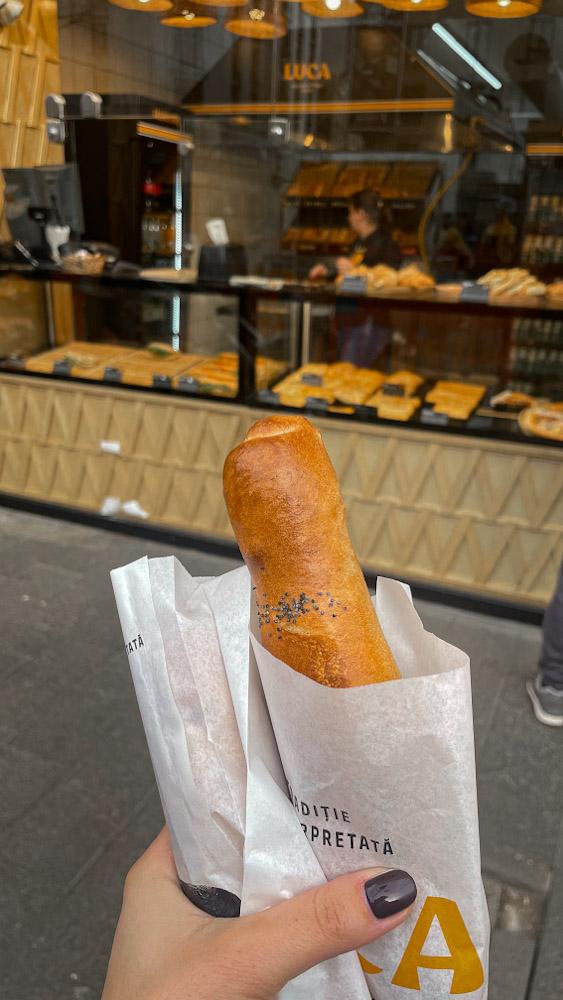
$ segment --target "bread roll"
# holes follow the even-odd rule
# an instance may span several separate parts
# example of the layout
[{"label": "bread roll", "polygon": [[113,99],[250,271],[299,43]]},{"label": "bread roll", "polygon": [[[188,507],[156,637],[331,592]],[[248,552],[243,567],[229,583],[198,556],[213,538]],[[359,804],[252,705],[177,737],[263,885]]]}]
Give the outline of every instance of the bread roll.
[{"label": "bread roll", "polygon": [[271,415],[257,422],[226,459],[223,480],[226,505],[237,541],[252,578],[263,646],[292,668],[325,685],[333,687],[354,687],[401,677],[376,616],[363,575],[349,537],[346,514],[337,477],[318,431],[302,416]]}]

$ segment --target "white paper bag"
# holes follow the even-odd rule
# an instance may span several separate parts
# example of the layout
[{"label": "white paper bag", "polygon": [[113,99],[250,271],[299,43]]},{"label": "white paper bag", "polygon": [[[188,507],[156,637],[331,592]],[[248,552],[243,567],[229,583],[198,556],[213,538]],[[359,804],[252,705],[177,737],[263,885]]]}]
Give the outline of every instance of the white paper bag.
[{"label": "white paper bag", "polygon": [[299,674],[268,653],[253,636],[250,656],[248,637],[250,582],[245,567],[217,578],[194,580],[176,559],[141,560],[112,574],[123,632],[151,755],[182,880],[219,886],[242,897],[242,914],[264,908],[335,875],[370,866],[404,868],[414,876],[419,892],[413,913],[401,927],[361,952],[334,959],[294,980],[282,992],[283,1000],[391,1000],[418,995],[436,1000],[454,993],[485,1000],[488,960],[488,918],[480,874],[469,664],[466,655],[425,632],[404,588],[394,581],[378,580],[377,613],[403,679],[356,689],[328,689]]}]

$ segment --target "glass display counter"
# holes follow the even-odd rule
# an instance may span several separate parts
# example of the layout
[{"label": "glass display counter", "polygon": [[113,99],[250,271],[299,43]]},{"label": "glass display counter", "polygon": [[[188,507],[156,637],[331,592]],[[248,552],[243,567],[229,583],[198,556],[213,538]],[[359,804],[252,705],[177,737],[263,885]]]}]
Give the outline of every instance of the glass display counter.
[{"label": "glass display counter", "polygon": [[[228,400],[266,408],[287,409],[353,421],[391,423],[479,437],[559,444],[563,441],[563,302],[543,296],[491,297],[486,302],[484,286],[382,289],[368,294],[345,287],[260,281],[219,285],[203,284],[182,272],[180,278],[98,277],[36,271],[19,274],[35,292],[37,281],[44,286],[46,302],[43,332],[18,348],[12,332],[0,349],[3,370]],[[60,319],[50,299],[53,286],[69,285],[73,308]],[[3,276],[14,275],[7,269],[0,273],[0,296]]]}]

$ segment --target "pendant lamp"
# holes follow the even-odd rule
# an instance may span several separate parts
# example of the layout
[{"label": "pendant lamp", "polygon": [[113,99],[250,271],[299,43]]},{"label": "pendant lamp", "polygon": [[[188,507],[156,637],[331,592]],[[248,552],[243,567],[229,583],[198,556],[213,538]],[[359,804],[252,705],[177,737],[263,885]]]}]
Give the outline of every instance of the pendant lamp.
[{"label": "pendant lamp", "polygon": [[379,4],[388,9],[405,12],[420,12],[433,11],[445,9],[448,5],[448,0],[378,0]]},{"label": "pendant lamp", "polygon": [[349,18],[358,16],[363,13],[363,6],[353,0],[305,0],[301,5],[304,12],[314,17],[325,18]]},{"label": "pendant lamp", "polygon": [[176,3],[172,10],[160,19],[160,23],[166,26],[184,28],[204,27],[216,24],[218,19],[213,7],[187,1]]},{"label": "pendant lamp", "polygon": [[224,22],[225,29],[232,33],[240,36],[261,39],[274,39],[284,36],[287,32],[287,23],[285,15],[276,10],[274,0],[259,0],[255,3],[251,2],[233,9]]},{"label": "pendant lamp", "polygon": [[124,9],[148,12],[162,12],[170,10],[174,7],[172,0],[108,0],[111,4]]},{"label": "pendant lamp", "polygon": [[530,16],[538,13],[542,5],[542,0],[466,0],[465,6],[467,11],[472,14],[477,16],[493,18],[517,18]]}]

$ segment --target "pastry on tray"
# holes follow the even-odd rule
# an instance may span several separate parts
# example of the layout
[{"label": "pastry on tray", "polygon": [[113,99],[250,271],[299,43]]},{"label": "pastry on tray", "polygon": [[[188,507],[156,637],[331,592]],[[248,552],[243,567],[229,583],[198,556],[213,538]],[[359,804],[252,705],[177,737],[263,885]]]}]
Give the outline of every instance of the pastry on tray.
[{"label": "pastry on tray", "polygon": [[379,391],[366,401],[365,406],[377,408],[377,413],[379,418],[406,421],[410,419],[421,405],[421,401],[418,397],[410,396],[395,396]]},{"label": "pastry on tray", "polygon": [[412,396],[423,382],[424,380],[421,376],[414,372],[406,370],[401,370],[384,377],[384,384],[404,386],[404,396]]},{"label": "pastry on tray", "polygon": [[563,442],[563,402],[553,403],[546,401],[521,411],[518,417],[519,426],[524,433]]},{"label": "pastry on tray", "polygon": [[511,269],[493,269],[478,279],[477,283],[489,289],[490,298],[501,297],[513,297],[542,295],[546,293],[546,285],[524,268],[513,268]]},{"label": "pastry on tray", "polygon": [[514,409],[532,406],[535,402],[535,398],[524,393],[511,390],[505,390],[490,398],[490,403],[491,407],[505,406]]},{"label": "pastry on tray", "polygon": [[80,342],[69,342],[69,343],[27,359],[25,363],[25,370],[33,372],[48,374],[57,374],[55,364],[68,365],[72,376],[84,379],[99,380],[103,379],[106,367],[116,367],[122,362],[136,353],[134,348],[121,347],[114,344],[103,344]]},{"label": "pastry on tray", "polygon": [[424,272],[413,263],[402,269],[398,273],[398,286],[414,290],[431,289],[435,288],[435,283],[433,278],[428,274]]},{"label": "pastry on tray", "polygon": [[467,420],[482,398],[486,390],[484,386],[470,383],[450,381],[438,381],[432,389],[426,394],[425,401],[434,404],[434,412],[444,414],[454,419]]}]

